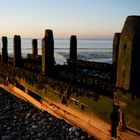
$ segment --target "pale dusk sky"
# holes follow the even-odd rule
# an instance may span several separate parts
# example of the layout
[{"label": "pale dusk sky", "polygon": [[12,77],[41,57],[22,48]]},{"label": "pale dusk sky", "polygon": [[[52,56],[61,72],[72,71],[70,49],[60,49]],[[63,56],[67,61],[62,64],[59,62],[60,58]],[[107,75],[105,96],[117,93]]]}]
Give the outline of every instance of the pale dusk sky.
[{"label": "pale dusk sky", "polygon": [[18,34],[22,37],[28,37],[33,38],[31,37],[43,38],[45,29],[52,29],[54,34],[54,38],[69,38],[73,34],[77,35],[79,39],[80,38],[113,38],[114,32],[121,32],[124,22],[127,16],[132,15],[140,15],[140,0],[0,0],[0,36],[12,37],[16,34]]}]

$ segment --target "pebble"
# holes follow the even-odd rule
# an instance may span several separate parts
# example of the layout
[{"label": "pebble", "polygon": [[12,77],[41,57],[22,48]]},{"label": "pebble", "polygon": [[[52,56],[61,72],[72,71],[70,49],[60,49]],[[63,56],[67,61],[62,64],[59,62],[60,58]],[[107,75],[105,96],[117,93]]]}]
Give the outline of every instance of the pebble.
[{"label": "pebble", "polygon": [[58,119],[46,112],[42,112],[30,104],[25,102],[20,99],[17,98],[0,88],[0,139],[3,140],[79,140],[83,139],[88,140],[96,140],[80,129],[73,126],[64,121],[65,120]]}]

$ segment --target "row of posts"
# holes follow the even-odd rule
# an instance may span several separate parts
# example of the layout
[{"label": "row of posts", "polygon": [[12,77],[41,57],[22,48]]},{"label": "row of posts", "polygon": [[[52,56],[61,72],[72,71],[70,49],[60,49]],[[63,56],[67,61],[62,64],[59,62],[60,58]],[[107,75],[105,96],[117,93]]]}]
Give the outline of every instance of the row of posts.
[{"label": "row of posts", "polygon": [[[140,57],[140,16],[128,16],[126,20],[123,28],[121,33],[115,33],[114,37],[113,46],[113,57],[112,61],[114,70],[114,75],[116,83],[116,87],[124,89],[124,90],[129,91],[133,93],[140,94],[140,61],[139,63]],[[45,36],[42,40],[42,73],[44,74],[50,74],[54,66],[54,43],[53,34],[52,30],[45,30]],[[20,36],[16,35],[14,37],[14,60],[13,64],[16,66],[21,66],[21,40]],[[70,41],[70,60],[76,60],[77,58],[77,40],[76,36],[71,36]],[[2,61],[7,62],[8,62],[7,43],[7,37],[2,37],[2,45],[3,43],[2,52]],[[32,41],[32,50],[33,55],[38,55],[37,44],[37,40],[35,39],[33,40]]]},{"label": "row of posts", "polygon": [[[45,30],[45,35],[43,39],[42,40],[42,73],[46,75],[51,73],[53,69],[55,60],[54,59],[54,44],[53,31],[51,30]],[[18,66],[22,66],[22,61],[21,44],[21,37],[19,35],[15,35],[13,41],[13,48],[14,52],[13,57],[13,65]],[[77,58],[77,39],[75,35],[72,35],[70,39],[70,60],[76,60]],[[6,36],[2,37],[2,55],[1,57],[3,62],[8,62],[8,55],[7,48],[8,40]],[[34,57],[38,55],[38,45],[37,39],[33,39],[32,42],[32,54]]]}]

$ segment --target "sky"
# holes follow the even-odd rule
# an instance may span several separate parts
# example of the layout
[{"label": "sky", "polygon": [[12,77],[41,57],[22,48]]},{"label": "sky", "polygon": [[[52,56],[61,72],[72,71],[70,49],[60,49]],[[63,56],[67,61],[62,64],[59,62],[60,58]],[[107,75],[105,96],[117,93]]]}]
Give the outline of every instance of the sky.
[{"label": "sky", "polygon": [[113,38],[115,32],[121,32],[122,28],[123,28],[124,22],[127,16],[132,15],[140,15],[140,0],[0,0],[0,37],[4,36],[11,37],[18,33],[22,37],[39,38],[43,38],[45,29],[49,29],[53,30],[54,38],[70,38],[71,35],[77,35],[78,38],[107,38]]}]

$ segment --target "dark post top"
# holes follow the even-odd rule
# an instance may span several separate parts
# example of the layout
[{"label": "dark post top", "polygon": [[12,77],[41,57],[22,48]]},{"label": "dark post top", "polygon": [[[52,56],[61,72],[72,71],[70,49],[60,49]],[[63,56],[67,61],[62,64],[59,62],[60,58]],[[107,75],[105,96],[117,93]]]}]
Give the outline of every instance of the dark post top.
[{"label": "dark post top", "polygon": [[21,39],[19,35],[15,35],[14,38],[14,47],[18,47],[16,48],[21,49]]},{"label": "dark post top", "polygon": [[74,35],[72,35],[70,39],[70,60],[76,60],[77,58],[77,37]]},{"label": "dark post top", "polygon": [[7,38],[8,37],[4,36],[2,38],[2,43],[4,48],[7,48]]},{"label": "dark post top", "polygon": [[116,33],[114,34],[113,45],[113,49],[112,60],[112,64],[117,64],[118,56],[119,47],[120,41],[120,37],[121,33]]},{"label": "dark post top", "polygon": [[15,35],[14,38],[14,56],[13,54],[14,58],[14,65],[19,66],[21,66],[21,62],[22,64],[21,59],[21,39],[19,35]]},{"label": "dark post top", "polygon": [[38,55],[37,40],[38,39],[32,39],[32,54],[34,55]]},{"label": "dark post top", "polygon": [[2,61],[4,62],[8,62],[8,58],[7,45],[8,43],[7,38],[8,37],[4,36],[2,38]]},{"label": "dark post top", "polygon": [[53,49],[54,47],[54,42],[53,31],[49,29],[48,29],[46,30],[45,31],[45,36],[47,44],[47,46],[52,46]]},{"label": "dark post top", "polygon": [[47,74],[47,75],[53,72],[54,62],[54,46],[53,31],[51,30],[45,30],[45,36],[42,40],[42,72],[43,74]]}]

